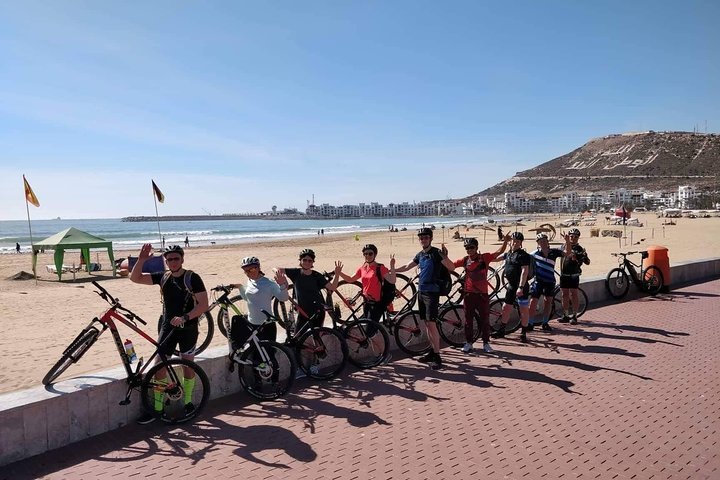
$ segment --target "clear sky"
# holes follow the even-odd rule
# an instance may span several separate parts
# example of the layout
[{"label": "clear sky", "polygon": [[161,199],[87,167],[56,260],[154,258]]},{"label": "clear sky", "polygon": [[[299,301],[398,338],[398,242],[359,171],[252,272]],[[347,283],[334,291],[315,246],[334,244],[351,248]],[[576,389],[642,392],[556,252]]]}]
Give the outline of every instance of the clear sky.
[{"label": "clear sky", "polygon": [[272,206],[304,208],[314,192],[316,203],[403,202],[466,196],[580,146],[593,137],[628,131],[659,130],[720,130],[720,1],[707,1],[404,1],[400,0],[362,1],[24,1],[0,1],[0,219],[25,219],[22,174],[26,174],[42,205],[30,208],[32,218],[88,218],[154,214],[150,181],[153,177],[166,196],[160,214],[190,214],[264,211]]}]

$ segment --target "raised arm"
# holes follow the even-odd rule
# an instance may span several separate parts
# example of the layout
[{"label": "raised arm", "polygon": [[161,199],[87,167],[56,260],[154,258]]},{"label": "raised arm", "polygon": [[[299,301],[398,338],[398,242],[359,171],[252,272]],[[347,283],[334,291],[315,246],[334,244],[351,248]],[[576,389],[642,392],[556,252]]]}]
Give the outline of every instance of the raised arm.
[{"label": "raised arm", "polygon": [[142,246],[137,261],[134,266],[130,275],[130,280],[134,283],[149,285],[153,285],[151,274],[143,273],[142,269],[145,262],[150,256],[150,253],[152,249],[152,245],[148,243]]},{"label": "raised arm", "polygon": [[[504,252],[507,247],[508,243],[510,240],[510,234],[506,234],[503,239],[503,242],[499,249],[497,250],[493,253],[493,257],[495,257],[495,259]],[[494,260],[492,261],[496,261],[498,260]]]},{"label": "raised arm", "polygon": [[338,285],[342,270],[343,266],[342,262],[336,260],[335,264],[335,268],[333,277],[332,281],[327,283],[325,286],[326,290],[335,291]]},{"label": "raised arm", "polygon": [[394,255],[395,254],[391,254],[390,259],[390,268],[388,273],[384,277],[387,282],[394,284],[396,281],[396,272],[395,265],[396,261]]},{"label": "raised arm", "polygon": [[454,271],[455,270],[455,266],[453,261],[449,259],[448,255],[448,251],[444,243],[443,243],[440,250],[442,259],[441,261],[444,266],[450,271]]},{"label": "raised arm", "polygon": [[414,261],[410,261],[410,262],[402,266],[394,268],[396,273],[401,273],[409,270],[416,267],[417,265]]}]

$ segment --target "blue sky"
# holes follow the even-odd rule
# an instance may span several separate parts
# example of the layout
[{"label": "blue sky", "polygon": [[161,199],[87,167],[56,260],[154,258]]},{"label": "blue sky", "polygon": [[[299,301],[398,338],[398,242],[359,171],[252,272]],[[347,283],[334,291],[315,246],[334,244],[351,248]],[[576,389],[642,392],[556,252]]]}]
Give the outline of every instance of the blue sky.
[{"label": "blue sky", "polygon": [[32,218],[88,218],[154,214],[150,183],[153,177],[167,197],[160,214],[248,212],[268,210],[271,206],[304,208],[313,193],[317,203],[400,202],[466,196],[580,146],[593,137],[628,131],[662,130],[720,129],[720,1],[504,2],[462,1],[290,1],[265,2],[75,1],[0,3],[0,219],[25,218],[21,176],[26,174],[42,205],[31,210]]}]

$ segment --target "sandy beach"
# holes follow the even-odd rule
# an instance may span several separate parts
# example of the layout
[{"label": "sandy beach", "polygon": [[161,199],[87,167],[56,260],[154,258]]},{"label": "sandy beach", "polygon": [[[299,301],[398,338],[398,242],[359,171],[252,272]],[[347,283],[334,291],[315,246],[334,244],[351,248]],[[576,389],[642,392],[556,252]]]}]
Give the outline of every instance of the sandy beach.
[{"label": "sandy beach", "polygon": [[[108,270],[89,274],[80,272],[72,282],[72,275],[66,275],[61,283],[45,270],[45,265],[52,264],[52,251],[40,256],[38,262],[39,281],[6,279],[22,270],[31,271],[31,255],[0,255],[0,317],[6,328],[0,339],[1,364],[0,375],[0,393],[40,385],[41,378],[60,357],[65,347],[93,317],[102,313],[107,304],[92,292],[91,280],[97,280],[126,306],[150,322],[147,331],[152,332],[161,308],[159,288],[132,284],[127,278],[113,278]],[[223,283],[244,282],[245,278],[239,267],[240,258],[251,254],[260,257],[266,274],[275,266],[288,267],[297,266],[297,254],[301,248],[312,247],[317,253],[316,269],[331,271],[335,260],[343,261],[346,272],[352,274],[362,262],[361,249],[364,244],[373,243],[379,247],[378,260],[386,264],[392,252],[401,264],[409,261],[420,248],[414,231],[363,233],[357,241],[354,235],[328,235],[306,239],[225,246],[189,248],[186,253],[185,267],[199,273],[208,288]],[[637,214],[644,227],[626,227],[626,239],[590,236],[591,228],[623,230],[622,226],[605,225],[604,218],[599,217],[596,226],[579,226],[582,233],[580,242],[587,250],[592,262],[584,271],[585,278],[603,276],[617,263],[611,252],[644,249],[651,245],[668,246],[671,264],[717,256],[720,244],[720,218],[672,219],[677,225],[662,225],[670,219],[659,218],[653,213]],[[63,379],[121,365],[109,334],[105,334],[79,363],[70,367]],[[495,251],[499,245],[496,232],[460,226],[460,235],[478,237],[482,251]],[[527,230],[543,223],[557,223],[569,215],[535,216],[517,228],[526,234],[526,250],[535,249],[534,233]],[[442,243],[443,237],[453,259],[461,258],[464,254],[462,242],[451,239],[455,229],[437,229],[434,245]],[[148,358],[152,350],[143,340],[127,334],[134,342],[139,355]],[[217,331],[212,345],[225,345],[225,340]],[[98,261],[106,267],[109,263],[105,255],[99,253]],[[116,258],[138,253],[115,251]]]}]

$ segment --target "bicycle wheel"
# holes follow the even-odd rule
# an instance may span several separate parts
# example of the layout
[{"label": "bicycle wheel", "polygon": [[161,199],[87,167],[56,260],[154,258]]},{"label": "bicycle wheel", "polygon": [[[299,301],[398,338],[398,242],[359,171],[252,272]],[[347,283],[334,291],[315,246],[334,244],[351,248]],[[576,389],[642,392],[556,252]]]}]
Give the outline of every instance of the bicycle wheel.
[{"label": "bicycle wheel", "polygon": [[84,354],[96,341],[100,333],[95,327],[89,327],[81,332],[70,344],[63,353],[60,359],[48,372],[42,380],[42,385],[47,385],[51,384],[72,364],[77,362]]},{"label": "bicycle wheel", "polygon": [[308,377],[323,380],[331,379],[340,374],[346,365],[348,357],[348,347],[342,335],[335,330],[327,327],[318,327],[305,332],[298,340],[295,350],[298,365]]},{"label": "bicycle wheel", "polygon": [[[212,340],[214,333],[214,322],[211,314],[206,312],[198,318],[198,337],[195,350],[194,351],[194,355],[198,355],[208,347]],[[176,350],[174,355],[180,355],[180,352]]]},{"label": "bicycle wheel", "polygon": [[449,294],[447,296],[449,302],[457,305],[462,304],[463,299],[464,295],[464,277],[461,277],[456,271],[450,272],[452,284]]},{"label": "bicycle wheel", "polygon": [[277,399],[286,394],[291,388],[295,378],[297,367],[290,350],[285,346],[273,341],[264,340],[259,342],[261,352],[250,342],[250,347],[241,354],[238,371],[240,383],[244,390],[251,395],[261,400]]},{"label": "bicycle wheel", "polygon": [[427,328],[421,319],[418,311],[412,310],[400,315],[395,321],[395,326],[394,335],[397,345],[401,350],[410,355],[419,355],[430,351],[431,347],[427,334]]},{"label": "bicycle wheel", "polygon": [[359,320],[350,322],[343,326],[342,331],[347,344],[350,362],[359,368],[369,368],[374,367],[382,363],[388,352],[389,348],[389,336],[386,329],[380,323],[367,319],[363,318]]},{"label": "bicycle wheel", "polygon": [[501,325],[502,313],[504,302],[503,300],[498,299],[490,303],[489,308],[489,320],[490,326],[492,331],[495,332],[499,330]]},{"label": "bicycle wheel", "polygon": [[487,271],[488,287],[488,294],[491,299],[494,295],[497,296],[500,288],[500,277],[497,271],[492,267],[488,267]]},{"label": "bicycle wheel", "polygon": [[[298,316],[297,312],[292,304],[286,304],[285,309],[283,309],[281,305],[286,302],[280,302],[277,298],[273,298],[273,312],[272,312],[275,317],[280,319],[283,323],[287,323],[289,319],[288,314],[291,309],[295,310],[295,318],[299,317]],[[294,289],[294,285],[290,284],[287,289],[289,298],[295,299]]]},{"label": "bicycle wheel", "polygon": [[363,305],[365,300],[362,291],[362,286],[360,282],[352,282],[340,281],[336,291],[328,291],[327,296],[327,304],[335,307],[337,313],[339,308],[339,318],[344,319],[357,319],[363,316]]},{"label": "bicycle wheel", "polygon": [[416,296],[417,289],[411,278],[401,274],[396,274],[396,291],[395,298],[392,303],[388,306],[388,312],[396,314],[403,313],[412,309],[414,305]]},{"label": "bicycle wheel", "polygon": [[506,326],[506,333],[511,333],[519,329],[521,325],[521,321],[518,303],[516,301],[511,308],[508,323]]},{"label": "bicycle wheel", "polygon": [[[219,331],[224,337],[228,338],[228,332],[230,328],[230,317],[226,308],[220,307],[218,314],[217,321],[217,326]],[[235,303],[243,298],[239,295],[229,298],[230,303]],[[206,312],[206,315],[209,315],[212,320],[211,312]]]},{"label": "bicycle wheel", "polygon": [[[587,309],[588,301],[587,295],[583,289],[578,288],[578,306],[571,305],[571,308],[578,318],[582,316]],[[560,290],[554,295],[554,303],[553,316],[556,318],[562,318],[565,313],[562,304],[562,291]]]},{"label": "bicycle wheel", "polygon": [[653,296],[657,295],[663,287],[664,281],[662,271],[658,268],[654,266],[650,266],[642,272],[642,289]]},{"label": "bicycle wheel", "polygon": [[[141,397],[143,406],[146,411],[167,423],[172,424],[182,423],[190,420],[197,416],[204,408],[210,396],[210,386],[208,378],[202,368],[193,361],[177,358],[173,358],[155,365],[144,375],[141,385]],[[165,370],[165,378],[155,378],[160,370]]]},{"label": "bicycle wheel", "polygon": [[[447,344],[456,347],[462,347],[466,341],[465,332],[465,328],[466,320],[464,307],[461,305],[454,305],[444,309],[440,312],[438,325],[440,335]],[[476,341],[480,336],[480,327],[477,321],[473,321],[473,335],[472,342]]]},{"label": "bicycle wheel", "polygon": [[606,278],[605,285],[606,289],[611,297],[615,299],[619,299],[627,295],[630,285],[630,280],[626,272],[620,268],[613,268],[608,274]]}]

